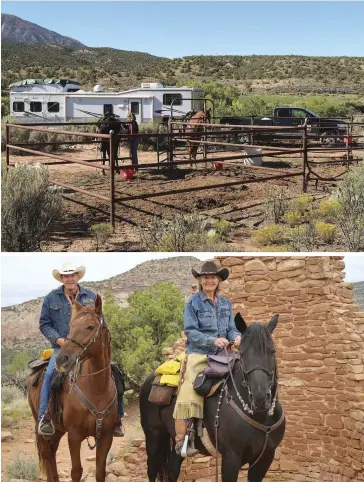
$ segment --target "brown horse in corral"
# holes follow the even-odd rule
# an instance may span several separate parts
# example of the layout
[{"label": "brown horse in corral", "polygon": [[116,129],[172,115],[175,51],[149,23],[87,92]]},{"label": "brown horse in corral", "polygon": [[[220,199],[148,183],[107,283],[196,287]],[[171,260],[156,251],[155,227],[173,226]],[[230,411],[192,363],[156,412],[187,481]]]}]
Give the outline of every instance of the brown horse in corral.
[{"label": "brown horse in corral", "polygon": [[[80,482],[83,471],[80,455],[81,442],[86,439],[90,448],[96,447],[96,482],[104,482],[106,474],[106,459],[112,443],[114,429],[116,424],[118,408],[116,388],[111,373],[111,348],[109,331],[103,320],[101,299],[98,295],[94,306],[82,306],[76,300],[73,304],[69,335],[67,341],[58,354],[56,361],[57,371],[68,375],[55,407],[55,434],[47,439],[37,433],[37,414],[39,407],[41,383],[37,386],[33,386],[32,374],[28,379],[28,399],[35,422],[35,429],[40,467],[43,474],[47,476],[47,482],[59,482],[56,460],[56,453],[62,436],[68,431],[68,441],[72,465],[71,476],[73,482]],[[91,447],[88,437],[95,437],[95,446]]]},{"label": "brown horse in corral", "polygon": [[[210,123],[211,119],[211,113],[210,115],[211,108],[206,111],[200,111],[194,114],[189,120],[187,126],[186,124],[185,132],[189,132],[194,133],[199,132],[203,133],[203,125],[200,124]],[[198,142],[190,142],[193,141],[201,141],[202,135],[200,136],[191,136],[191,138],[187,138],[187,148],[189,159],[191,162],[191,168],[192,166],[192,160],[196,160],[199,144]]]}]

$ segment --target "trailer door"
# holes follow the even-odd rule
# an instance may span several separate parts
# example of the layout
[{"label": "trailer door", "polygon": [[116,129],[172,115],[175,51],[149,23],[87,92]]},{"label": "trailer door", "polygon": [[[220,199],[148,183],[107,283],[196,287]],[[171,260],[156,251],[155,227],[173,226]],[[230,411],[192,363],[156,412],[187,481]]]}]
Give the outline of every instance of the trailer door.
[{"label": "trailer door", "polygon": [[142,103],[141,99],[137,99],[133,98],[134,99],[129,99],[129,111],[134,114],[139,125],[142,121]]}]

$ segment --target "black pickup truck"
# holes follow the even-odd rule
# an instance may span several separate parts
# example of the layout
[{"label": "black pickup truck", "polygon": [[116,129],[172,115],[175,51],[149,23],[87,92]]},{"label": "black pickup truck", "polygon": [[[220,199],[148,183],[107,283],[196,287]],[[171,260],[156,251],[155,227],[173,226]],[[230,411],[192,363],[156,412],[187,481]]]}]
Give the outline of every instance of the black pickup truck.
[{"label": "black pickup truck", "polygon": [[[308,121],[308,136],[310,140],[317,140],[323,145],[331,145],[344,142],[340,136],[347,136],[347,125],[345,121],[331,118],[323,118],[308,109],[295,107],[275,107],[273,110],[273,115],[260,118],[254,117],[222,117],[219,124],[238,125],[247,125],[287,127],[303,125],[306,118]],[[253,137],[255,143],[260,142],[267,142],[302,139],[302,131],[280,129],[276,131],[273,130],[260,132],[255,131],[252,135],[245,133],[239,137],[239,142],[251,142]]]}]

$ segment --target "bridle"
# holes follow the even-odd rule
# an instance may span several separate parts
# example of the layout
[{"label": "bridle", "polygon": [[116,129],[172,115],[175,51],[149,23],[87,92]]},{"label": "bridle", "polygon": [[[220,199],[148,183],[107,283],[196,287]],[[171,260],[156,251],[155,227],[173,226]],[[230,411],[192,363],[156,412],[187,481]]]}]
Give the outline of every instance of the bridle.
[{"label": "bridle", "polygon": [[[247,388],[250,398],[251,394],[250,385],[249,387],[248,378],[251,373],[257,370],[262,371],[267,374],[270,380],[269,387],[269,392],[272,396],[272,389],[275,384],[276,386],[276,393],[277,391],[278,379],[277,372],[277,368],[275,356],[274,357],[274,366],[273,370],[268,370],[264,367],[257,365],[248,370],[244,370],[244,360],[243,355],[241,352],[238,361],[239,365],[243,378],[241,385]],[[275,406],[277,393],[275,394],[270,407],[268,410],[268,415],[273,415],[274,410]],[[238,397],[242,404],[244,408],[245,403],[242,401],[241,396],[236,387],[235,381],[231,372],[230,374],[231,378]],[[247,409],[248,413],[254,413],[251,407]]]}]

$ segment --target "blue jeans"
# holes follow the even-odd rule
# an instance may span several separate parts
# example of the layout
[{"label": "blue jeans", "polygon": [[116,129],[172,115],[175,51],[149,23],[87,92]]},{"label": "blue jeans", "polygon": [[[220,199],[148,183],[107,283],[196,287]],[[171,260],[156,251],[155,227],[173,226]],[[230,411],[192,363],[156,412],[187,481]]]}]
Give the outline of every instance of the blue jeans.
[{"label": "blue jeans", "polygon": [[124,396],[122,395],[120,395],[118,399],[119,413],[119,415],[120,417],[124,417]]},{"label": "blue jeans", "polygon": [[38,421],[42,418],[45,413],[47,409],[51,393],[51,380],[54,372],[56,368],[56,357],[61,348],[59,347],[55,347],[54,352],[50,360],[46,371],[44,377],[43,384],[40,397],[40,406],[38,416]]}]

